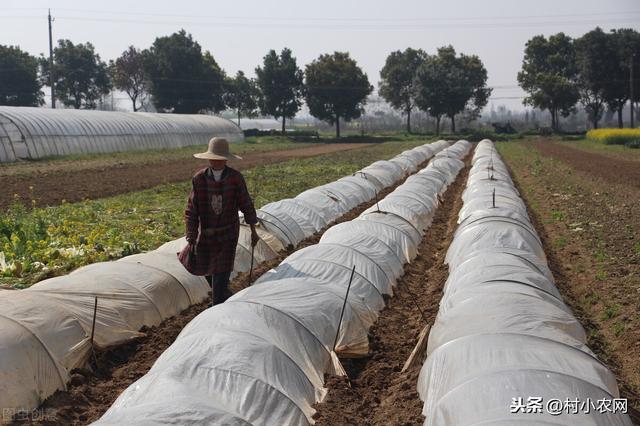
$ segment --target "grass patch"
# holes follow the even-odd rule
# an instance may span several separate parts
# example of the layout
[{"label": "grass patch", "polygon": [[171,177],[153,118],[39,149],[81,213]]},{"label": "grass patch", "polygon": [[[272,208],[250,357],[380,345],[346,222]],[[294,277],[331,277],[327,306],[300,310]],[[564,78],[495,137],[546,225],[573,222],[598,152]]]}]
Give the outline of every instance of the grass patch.
[{"label": "grass patch", "polygon": [[566,246],[568,242],[566,237],[562,236],[554,239],[553,243],[554,247],[558,248],[562,248]]},{"label": "grass patch", "polygon": [[551,213],[553,220],[557,222],[566,220],[566,214],[564,211],[552,210]]},{"label": "grass patch", "polygon": [[591,292],[586,293],[583,297],[584,302],[589,305],[595,305],[600,299],[600,297],[596,293],[589,291]]},{"label": "grass patch", "polygon": [[620,310],[620,306],[619,304],[615,304],[611,306],[608,306],[603,312],[602,319],[604,320],[608,320],[613,318],[617,316]]},{"label": "grass patch", "polygon": [[613,324],[612,329],[613,332],[616,337],[618,337],[623,333],[625,329],[625,325],[623,323],[617,322]]},{"label": "grass patch", "polygon": [[594,259],[599,262],[604,262],[607,258],[608,257],[604,251],[600,249],[594,253]]},{"label": "grass patch", "polygon": [[[0,215],[0,282],[22,288],[48,277],[63,274],[80,266],[100,261],[112,260],[134,253],[154,249],[164,242],[180,237],[184,234],[183,214],[190,187],[190,180],[180,183],[166,184],[149,189],[108,198],[42,208],[32,208],[16,203]],[[330,182],[349,174],[377,160],[391,157],[406,149],[422,144],[424,140],[384,143],[358,149],[252,168],[243,172],[257,208],[275,200],[292,197],[308,188]]]}]

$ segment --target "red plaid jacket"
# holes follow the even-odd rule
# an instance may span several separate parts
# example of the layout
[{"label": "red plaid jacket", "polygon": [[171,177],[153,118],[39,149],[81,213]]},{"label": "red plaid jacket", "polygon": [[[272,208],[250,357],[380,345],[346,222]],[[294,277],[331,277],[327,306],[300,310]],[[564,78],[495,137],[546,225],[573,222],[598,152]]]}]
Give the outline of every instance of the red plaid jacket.
[{"label": "red plaid jacket", "polygon": [[[233,271],[236,247],[239,235],[239,226],[238,209],[243,213],[247,224],[257,224],[256,211],[247,189],[245,181],[241,173],[233,168],[225,167],[220,182],[216,182],[208,168],[198,171],[192,180],[192,188],[185,211],[186,240],[190,243],[178,256],[180,260],[188,271],[195,275],[210,275],[220,272],[228,272]],[[191,246],[195,244],[195,256],[191,256]]]}]

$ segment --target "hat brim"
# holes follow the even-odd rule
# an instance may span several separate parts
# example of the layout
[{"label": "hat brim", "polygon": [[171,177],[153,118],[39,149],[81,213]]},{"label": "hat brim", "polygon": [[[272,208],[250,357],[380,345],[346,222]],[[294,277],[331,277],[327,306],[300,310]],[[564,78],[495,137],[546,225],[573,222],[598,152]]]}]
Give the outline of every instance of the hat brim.
[{"label": "hat brim", "polygon": [[242,160],[242,157],[233,154],[229,154],[226,156],[216,154],[209,152],[205,152],[201,153],[192,154],[195,158],[211,160]]}]

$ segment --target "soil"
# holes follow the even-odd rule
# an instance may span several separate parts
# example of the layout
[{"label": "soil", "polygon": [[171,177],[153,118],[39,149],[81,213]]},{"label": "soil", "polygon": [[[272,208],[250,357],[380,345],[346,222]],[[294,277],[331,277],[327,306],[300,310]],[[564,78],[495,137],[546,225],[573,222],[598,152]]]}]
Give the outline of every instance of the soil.
[{"label": "soil", "polygon": [[601,178],[609,182],[619,184],[628,185],[636,188],[640,188],[640,168],[637,161],[620,159],[594,153],[574,148],[565,144],[548,140],[531,142],[532,146],[546,156],[551,156],[564,162],[572,167],[576,170],[587,173],[592,176]]},{"label": "soil", "polygon": [[[195,172],[206,165],[206,161],[188,157],[184,159],[162,162],[115,162],[107,160],[74,163],[54,162],[28,166],[34,168],[33,173],[0,175],[0,211],[5,209],[14,201],[15,193],[22,200],[35,200],[38,206],[58,205],[64,200],[68,202],[75,202],[87,199],[101,198],[149,188],[162,184],[189,180]],[[335,143],[283,150],[247,153],[243,155],[243,161],[232,160],[228,164],[240,171],[260,165],[282,162],[296,158],[305,158],[339,151],[363,148],[371,144]]]},{"label": "soil", "polygon": [[[511,174],[527,206],[532,220],[543,242],[550,266],[561,294],[587,332],[589,347],[617,376],[621,397],[628,398],[632,420],[640,425],[640,307],[640,215],[640,184],[637,164],[632,168],[629,161],[577,150],[550,142],[522,143],[531,154],[523,158],[507,159]],[[536,158],[536,154],[541,155],[542,162]]]},{"label": "soil", "polygon": [[[105,351],[97,351],[96,358],[92,359],[88,368],[72,370],[72,378],[67,391],[58,391],[50,397],[34,412],[16,419],[12,424],[28,424],[51,425],[68,424],[79,425],[88,424],[99,419],[126,388],[148,372],[157,358],[170,346],[187,323],[209,307],[209,301],[190,307],[178,315],[164,321],[158,326],[143,329],[144,336],[137,340]],[[229,285],[233,293],[246,287],[268,270],[276,266],[295,250],[287,249],[279,254],[277,258],[259,265],[253,270],[251,282],[248,272],[237,275]],[[370,201],[355,208],[317,233],[304,240],[297,246],[296,250],[318,243],[324,231],[333,225],[354,219],[376,202]],[[403,182],[397,185],[380,192],[378,198],[383,198]],[[424,253],[429,253],[428,248],[424,248]],[[421,167],[426,166],[426,161]]]},{"label": "soil", "polygon": [[442,263],[457,226],[457,214],[462,205],[461,194],[465,186],[469,168],[467,162],[467,167],[461,171],[456,180],[447,190],[431,225],[420,244],[418,257],[405,267],[405,273],[398,283],[394,297],[389,299],[386,306],[369,332],[370,352],[367,358],[362,359],[342,360],[349,379],[329,375],[326,382],[329,392],[324,402],[315,406],[317,412],[314,416],[317,426],[336,425],[422,425],[425,418],[421,415],[423,404],[417,393],[417,380],[421,366],[420,362],[403,373],[402,368],[417,342],[421,330],[434,322],[442,295],[442,288],[448,276],[448,268]]}]

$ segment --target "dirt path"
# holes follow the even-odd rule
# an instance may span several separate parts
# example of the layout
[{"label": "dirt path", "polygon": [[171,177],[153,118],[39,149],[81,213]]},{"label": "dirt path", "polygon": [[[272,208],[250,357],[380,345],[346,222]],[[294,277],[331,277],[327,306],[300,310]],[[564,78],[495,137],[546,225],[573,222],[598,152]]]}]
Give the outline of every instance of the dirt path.
[{"label": "dirt path", "polygon": [[443,203],[438,207],[433,223],[425,235],[419,248],[419,255],[412,263],[406,266],[404,275],[399,282],[394,297],[388,300],[387,306],[369,332],[370,344],[370,354],[368,358],[359,360],[345,360],[344,364],[351,382],[350,386],[345,378],[329,377],[327,381],[329,392],[325,402],[316,406],[316,426],[343,425],[423,425],[424,419],[421,413],[423,404],[416,391],[420,365],[401,374],[401,369],[415,345],[417,337],[426,324],[433,324],[442,295],[442,288],[448,276],[448,268],[442,263],[456,227],[457,214],[462,205],[461,194],[465,186],[469,167],[462,170],[454,183],[445,193]]},{"label": "dirt path", "polygon": [[577,170],[587,173],[595,177],[601,178],[608,182],[632,186],[636,188],[640,188],[640,166],[637,161],[618,159],[609,156],[597,154],[574,148],[563,143],[549,140],[545,141],[536,141],[530,142],[541,154],[561,160]]},{"label": "dirt path", "polygon": [[[48,425],[71,424],[88,424],[99,419],[126,388],[148,372],[159,355],[171,345],[185,325],[208,307],[208,302],[192,306],[177,316],[167,319],[158,326],[144,329],[145,336],[135,341],[98,354],[96,363],[92,362],[91,368],[74,370],[68,391],[59,391],[46,400],[37,411],[46,421],[32,421],[32,417],[27,416],[13,424],[39,424]],[[376,202],[372,201],[357,207],[314,235],[302,241],[296,250],[318,243],[324,231],[333,225],[354,219]],[[255,269],[253,274],[254,280],[270,269],[276,266],[295,250],[288,250],[281,253],[276,259],[262,264]],[[241,273],[229,285],[234,293],[249,285],[248,273]],[[387,189],[377,194],[381,200],[403,182],[399,182],[396,186]],[[425,167],[427,162],[420,166]]]},{"label": "dirt path", "polygon": [[[103,163],[92,161],[89,166],[81,168],[64,167],[57,163],[54,167],[43,167],[41,172],[36,171],[35,175],[10,175],[0,176],[0,211],[6,209],[14,199],[15,193],[23,200],[35,199],[38,206],[57,205],[63,201],[75,202],[87,199],[96,199],[149,188],[162,184],[189,180],[198,169],[206,166],[206,161],[193,158],[187,158],[183,160],[173,160],[166,162],[145,164],[133,163]],[[286,161],[296,158],[305,158],[340,151],[363,148],[371,144],[336,143],[284,150],[246,153],[241,161],[229,161],[232,167],[242,170],[260,165]]]}]

